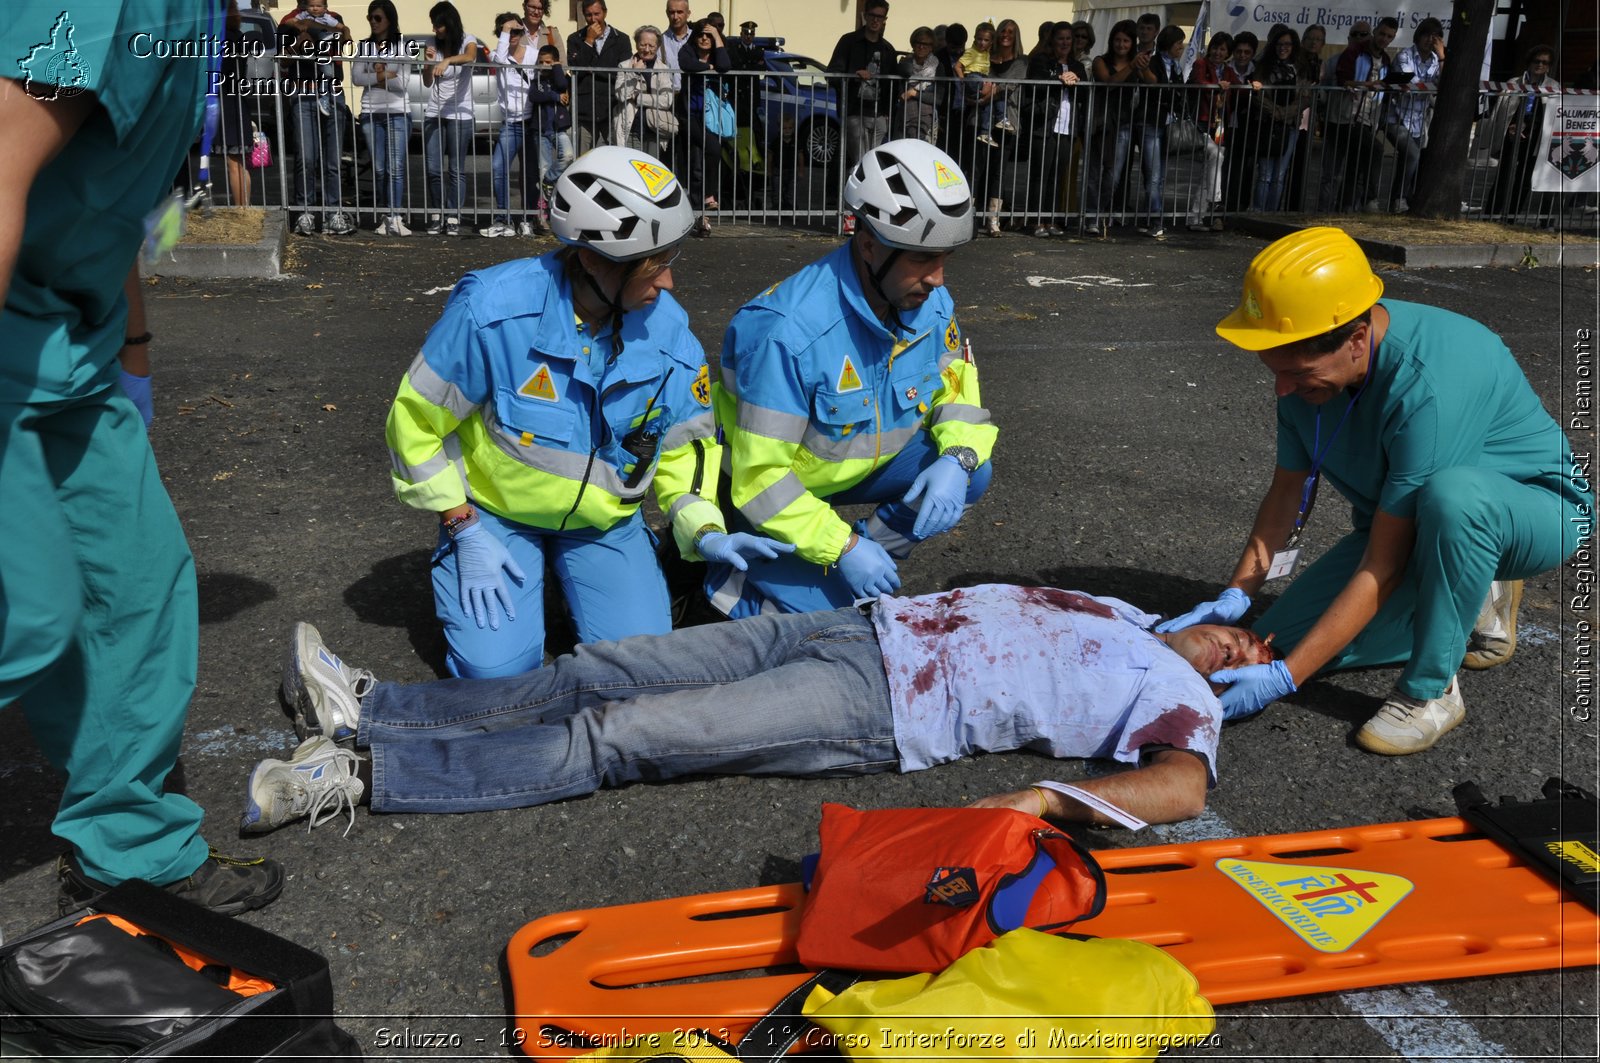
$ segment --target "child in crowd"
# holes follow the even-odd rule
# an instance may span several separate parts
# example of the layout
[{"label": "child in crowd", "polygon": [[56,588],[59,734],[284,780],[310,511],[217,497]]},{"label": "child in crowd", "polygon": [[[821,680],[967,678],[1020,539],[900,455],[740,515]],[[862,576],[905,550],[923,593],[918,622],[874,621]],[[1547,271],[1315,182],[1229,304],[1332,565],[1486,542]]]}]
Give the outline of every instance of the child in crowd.
[{"label": "child in crowd", "polygon": [[967,86],[970,97],[980,102],[976,118],[977,140],[990,146],[999,146],[992,134],[994,130],[1014,132],[1014,126],[1007,117],[1004,93],[997,93],[987,100],[983,100],[979,94],[990,73],[990,57],[995,29],[992,24],[985,22],[975,28],[972,45],[961,56],[957,72]]},{"label": "child in crowd", "polygon": [[539,159],[542,187],[539,208],[542,217],[546,215],[556,181],[573,160],[574,152],[569,131],[572,123],[569,107],[561,102],[561,96],[569,91],[570,79],[559,63],[559,50],[548,43],[539,49],[533,84],[529,87],[530,122],[536,122],[540,136]]}]

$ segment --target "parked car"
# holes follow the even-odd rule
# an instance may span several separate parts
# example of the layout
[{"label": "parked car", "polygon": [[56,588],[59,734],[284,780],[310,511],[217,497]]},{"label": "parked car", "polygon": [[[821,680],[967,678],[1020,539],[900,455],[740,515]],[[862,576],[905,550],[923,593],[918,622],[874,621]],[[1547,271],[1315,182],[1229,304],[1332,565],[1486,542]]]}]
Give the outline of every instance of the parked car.
[{"label": "parked car", "polygon": [[773,51],[765,54],[766,69],[771,72],[762,79],[762,115],[766,140],[769,145],[783,139],[786,122],[792,128],[798,153],[815,165],[827,165],[838,157],[841,144],[841,127],[837,94],[829,80],[825,65],[812,58],[794,53]]}]

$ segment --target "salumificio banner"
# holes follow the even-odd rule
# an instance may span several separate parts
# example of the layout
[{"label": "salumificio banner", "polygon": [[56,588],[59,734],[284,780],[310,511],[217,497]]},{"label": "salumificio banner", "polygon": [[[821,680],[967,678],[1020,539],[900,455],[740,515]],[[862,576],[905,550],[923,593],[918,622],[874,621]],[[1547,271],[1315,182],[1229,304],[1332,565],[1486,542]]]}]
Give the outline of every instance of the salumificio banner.
[{"label": "salumificio banner", "polygon": [[1531,190],[1537,192],[1600,193],[1600,95],[1563,93],[1546,102],[1543,118],[1543,130],[1531,179]]},{"label": "salumificio banner", "polygon": [[1231,35],[1247,29],[1263,39],[1274,24],[1283,23],[1301,33],[1310,26],[1320,24],[1326,28],[1329,45],[1344,44],[1349,28],[1358,20],[1374,25],[1382,17],[1396,17],[1401,27],[1394,48],[1410,45],[1412,32],[1423,19],[1431,16],[1440,20],[1448,34],[1451,25],[1452,5],[1446,0],[1390,0],[1386,3],[1369,0],[1324,0],[1318,3],[1299,3],[1288,0],[1255,0],[1249,3],[1238,0],[1217,0],[1210,5],[1210,30],[1227,30]]}]

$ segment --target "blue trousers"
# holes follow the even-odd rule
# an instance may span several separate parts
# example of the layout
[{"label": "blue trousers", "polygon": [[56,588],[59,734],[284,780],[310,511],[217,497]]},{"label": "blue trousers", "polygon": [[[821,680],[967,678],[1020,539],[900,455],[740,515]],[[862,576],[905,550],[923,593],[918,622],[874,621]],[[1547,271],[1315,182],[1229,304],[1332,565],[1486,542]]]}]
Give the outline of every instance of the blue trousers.
[{"label": "blue trousers", "polygon": [[[1416,516],[1416,542],[1402,581],[1374,618],[1324,670],[1405,664],[1396,688],[1409,696],[1430,699],[1442,694],[1461,665],[1470,633],[1492,581],[1525,578],[1557,566],[1576,549],[1581,517],[1593,518],[1593,498],[1583,499],[1575,492],[1516,482],[1495,471],[1457,466],[1438,471],[1420,491]],[[1276,632],[1275,645],[1287,653],[1302,639],[1351,578],[1367,546],[1368,532],[1360,529],[1344,537],[1299,576],[1253,626],[1261,636]]]},{"label": "blue trousers", "polygon": [[405,193],[407,174],[407,150],[410,127],[410,116],[406,114],[363,114],[361,124],[373,162],[375,206],[394,214],[405,213]]},{"label": "blue trousers", "polygon": [[[836,609],[851,604],[854,596],[836,566],[828,569],[789,553],[772,560],[751,560],[748,572],[740,572],[725,564],[709,564],[704,589],[710,604],[734,620],[764,612],[805,612]],[[920,540],[912,533],[920,505],[901,502],[922,470],[940,458],[932,437],[924,430],[888,462],[854,486],[826,497],[836,505],[881,502],[873,515],[855,529],[874,540],[897,559],[906,557]],[[969,508],[986,492],[993,475],[992,463],[984,462],[971,475],[965,502]],[[730,531],[759,532],[735,510],[730,517]]]},{"label": "blue trousers", "polygon": [[[503,120],[492,154],[492,185],[495,207],[494,221],[510,224],[510,168],[514,160],[520,160],[521,184],[520,201],[524,211],[530,210],[536,201],[539,175],[533,171],[537,164],[538,146],[529,134],[527,119]],[[536,126],[533,131],[534,138],[538,135]]]},{"label": "blue trousers", "polygon": [[72,847],[85,874],[112,885],[137,876],[161,885],[183,878],[204,862],[209,848],[198,832],[203,812],[190,798],[164,790],[177,756],[197,673],[198,607],[194,565],[177,516],[162,484],[140,415],[113,383],[86,398],[38,405],[0,405],[0,554],[0,706],[17,703],[44,755],[65,779],[53,832]]},{"label": "blue trousers", "polygon": [[340,159],[342,151],[342,133],[337,102],[330,105],[330,113],[323,114],[318,99],[326,102],[327,98],[314,95],[295,96],[293,105],[298,137],[298,153],[295,174],[294,207],[324,207],[337,212],[342,206]]},{"label": "blue trousers", "polygon": [[437,613],[448,642],[447,666],[454,676],[476,678],[516,675],[542,666],[544,647],[544,571],[547,556],[556,570],[581,643],[671,631],[670,597],[655,554],[653,537],[639,513],[607,530],[580,529],[558,532],[522,525],[478,509],[485,531],[499,539],[527,577],[523,584],[503,576],[517,618],[513,621],[502,615],[499,628],[479,627],[460,599],[456,556],[451,542],[442,530],[433,561],[433,585]]},{"label": "blue trousers", "polygon": [[[469,119],[424,117],[423,126],[425,179],[427,183],[427,210],[432,213],[456,214],[466,202],[466,160],[472,137],[473,122]],[[445,173],[448,168],[448,181]]]},{"label": "blue trousers", "polygon": [[491,680],[450,680],[411,685],[381,683],[364,699],[357,741],[371,750],[373,810],[452,813],[523,807],[589,793],[600,787],[704,773],[826,776],[883,772],[898,767],[887,681],[872,622],[855,609],[823,613],[759,617],[736,623],[685,628],[665,635],[584,644],[543,670]]}]

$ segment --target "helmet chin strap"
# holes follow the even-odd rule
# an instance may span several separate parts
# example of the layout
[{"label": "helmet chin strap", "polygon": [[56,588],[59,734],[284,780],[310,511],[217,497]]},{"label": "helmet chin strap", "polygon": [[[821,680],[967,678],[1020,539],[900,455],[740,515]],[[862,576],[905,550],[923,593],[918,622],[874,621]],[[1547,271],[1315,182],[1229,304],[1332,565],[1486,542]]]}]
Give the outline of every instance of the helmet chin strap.
[{"label": "helmet chin strap", "polygon": [[627,267],[628,271],[618,283],[616,299],[605,292],[595,277],[588,269],[583,269],[584,277],[591,289],[611,313],[609,324],[612,332],[612,353],[609,360],[615,360],[621,353],[623,346],[622,335],[622,321],[625,311],[620,299],[621,293],[637,268],[636,264],[629,263]]},{"label": "helmet chin strap", "polygon": [[[898,248],[889,248],[890,252],[881,266],[874,270],[862,255],[862,264],[867,267],[866,271],[873,290],[876,294],[888,307],[888,318],[885,323],[897,336],[904,331],[905,327],[899,316],[899,310],[888,296],[883,286],[883,280],[903,252]],[[854,253],[860,256],[861,252],[857,246]]]}]

